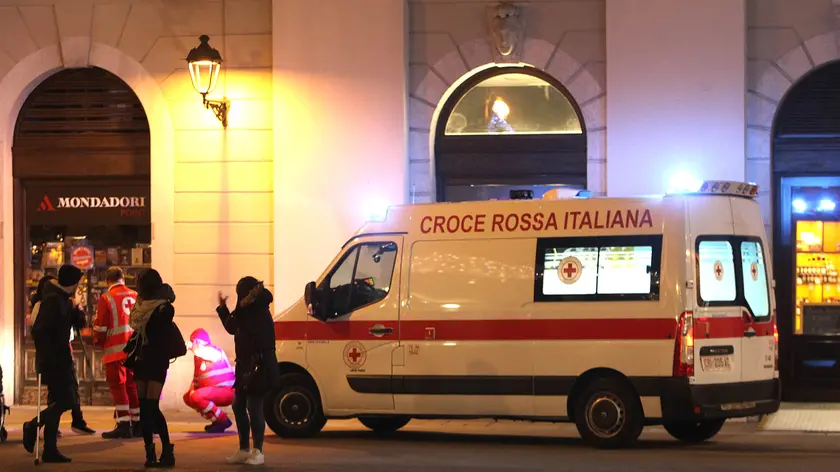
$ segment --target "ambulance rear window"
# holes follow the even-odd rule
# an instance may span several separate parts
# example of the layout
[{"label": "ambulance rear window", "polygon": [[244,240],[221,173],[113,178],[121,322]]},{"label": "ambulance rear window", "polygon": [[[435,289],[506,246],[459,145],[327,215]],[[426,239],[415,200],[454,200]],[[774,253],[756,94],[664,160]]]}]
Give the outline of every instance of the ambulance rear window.
[{"label": "ambulance rear window", "polygon": [[698,305],[703,306],[742,306],[748,308],[754,319],[758,321],[767,321],[771,315],[767,270],[761,241],[753,237],[725,236],[703,236],[697,238],[696,255],[697,263],[696,267],[698,283]]}]

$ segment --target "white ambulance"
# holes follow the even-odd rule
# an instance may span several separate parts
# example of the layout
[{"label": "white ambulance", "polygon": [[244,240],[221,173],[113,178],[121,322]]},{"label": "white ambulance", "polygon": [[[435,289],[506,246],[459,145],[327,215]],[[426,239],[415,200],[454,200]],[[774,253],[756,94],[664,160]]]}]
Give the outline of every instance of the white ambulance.
[{"label": "white ambulance", "polygon": [[779,408],[778,341],[770,254],[753,184],[705,181],[697,193],[645,198],[555,198],[416,205],[390,208],[384,221],[369,223],[345,245],[319,279],[307,285],[304,298],[276,318],[277,355],[282,374],[281,386],[266,399],[266,416],[273,431],[283,437],[307,437],[320,431],[328,418],[356,418],[375,432],[395,432],[414,418],[491,418],[575,423],[583,439],[597,447],[621,447],[636,441],[645,425],[662,424],[675,439],[691,442],[705,441],[717,434],[726,419],[772,413]]}]

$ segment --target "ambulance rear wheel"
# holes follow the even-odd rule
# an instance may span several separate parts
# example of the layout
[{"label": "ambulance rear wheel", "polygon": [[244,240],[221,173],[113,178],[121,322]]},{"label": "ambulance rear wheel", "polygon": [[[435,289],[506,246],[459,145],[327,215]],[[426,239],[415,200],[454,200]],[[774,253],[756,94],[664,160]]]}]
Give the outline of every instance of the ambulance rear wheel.
[{"label": "ambulance rear wheel", "polygon": [[317,387],[312,379],[305,375],[298,373],[291,373],[280,376],[280,387],[274,390],[267,396],[265,405],[266,421],[274,433],[281,437],[288,438],[304,438],[311,437],[319,433],[327,422],[323,412]]},{"label": "ambulance rear wheel", "polygon": [[663,424],[664,428],[671,436],[680,441],[691,443],[698,443],[706,441],[712,438],[719,433],[725,423],[725,419],[719,419],[717,420],[709,420],[696,422],[694,421],[681,421],[667,422]]},{"label": "ambulance rear wheel", "polygon": [[364,416],[357,419],[367,428],[378,434],[390,434],[395,432],[407,425],[411,419],[410,417],[396,416]]},{"label": "ambulance rear wheel", "polygon": [[574,419],[578,430],[583,440],[587,443],[598,448],[611,449],[629,446],[637,440],[644,426],[643,412],[639,398],[627,382],[616,378],[597,378],[583,388],[576,402]]}]

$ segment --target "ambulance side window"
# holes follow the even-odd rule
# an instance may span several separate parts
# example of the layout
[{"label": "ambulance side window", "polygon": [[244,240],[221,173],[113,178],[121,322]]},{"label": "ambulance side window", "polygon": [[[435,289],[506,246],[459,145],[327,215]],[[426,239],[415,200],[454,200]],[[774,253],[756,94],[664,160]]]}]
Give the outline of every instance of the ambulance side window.
[{"label": "ambulance side window", "polygon": [[538,240],[534,296],[535,301],[606,301],[629,300],[658,300],[661,265],[662,236],[579,237],[542,239]]},{"label": "ambulance side window", "polygon": [[329,302],[334,317],[345,315],[353,311],[384,299],[390,291],[391,281],[397,257],[397,246],[394,242],[362,243],[351,249],[337,266],[327,280]]}]

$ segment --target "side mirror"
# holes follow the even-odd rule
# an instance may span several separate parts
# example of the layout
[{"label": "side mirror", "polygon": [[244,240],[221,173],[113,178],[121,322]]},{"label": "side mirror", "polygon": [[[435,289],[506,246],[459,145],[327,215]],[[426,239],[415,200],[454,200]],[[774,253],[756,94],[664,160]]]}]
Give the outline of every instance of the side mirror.
[{"label": "side mirror", "polygon": [[308,315],[319,320],[320,321],[325,322],[327,319],[326,313],[324,313],[324,306],[321,294],[318,290],[315,282],[310,282],[305,286],[304,299]]}]

